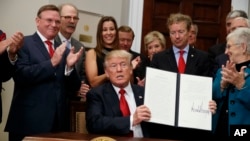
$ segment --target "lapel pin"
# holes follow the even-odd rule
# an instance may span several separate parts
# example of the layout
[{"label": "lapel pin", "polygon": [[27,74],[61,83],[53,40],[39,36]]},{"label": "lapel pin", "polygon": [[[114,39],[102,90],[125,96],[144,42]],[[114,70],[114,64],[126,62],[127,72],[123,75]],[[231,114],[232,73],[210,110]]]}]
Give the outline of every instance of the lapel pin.
[{"label": "lapel pin", "polygon": [[144,97],[140,96],[139,95],[139,99],[142,99]]},{"label": "lapel pin", "polygon": [[191,53],[191,57],[194,57],[193,53],[192,55]]}]

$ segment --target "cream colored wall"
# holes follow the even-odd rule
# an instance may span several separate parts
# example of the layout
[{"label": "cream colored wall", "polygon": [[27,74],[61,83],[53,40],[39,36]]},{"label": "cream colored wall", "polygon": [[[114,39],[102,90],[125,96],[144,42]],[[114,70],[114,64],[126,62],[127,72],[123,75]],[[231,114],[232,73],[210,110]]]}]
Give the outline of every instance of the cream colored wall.
[{"label": "cream colored wall", "polygon": [[246,12],[246,14],[247,12],[249,16],[250,13],[248,12],[249,10],[249,0],[232,0],[232,9],[235,10],[242,10]]}]

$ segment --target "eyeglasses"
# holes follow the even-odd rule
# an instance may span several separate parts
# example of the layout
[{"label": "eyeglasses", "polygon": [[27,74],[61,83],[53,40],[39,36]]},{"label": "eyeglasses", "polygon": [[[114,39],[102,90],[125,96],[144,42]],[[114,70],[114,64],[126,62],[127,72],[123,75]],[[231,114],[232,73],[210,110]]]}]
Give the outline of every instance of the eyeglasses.
[{"label": "eyeglasses", "polygon": [[79,19],[79,17],[75,17],[74,15],[74,17],[70,16],[60,16],[62,17],[66,20],[71,20],[73,17],[73,20],[78,21]]},{"label": "eyeglasses", "polygon": [[228,44],[226,45],[226,49],[232,48],[231,47],[236,45],[240,45],[240,43],[236,43],[234,44],[230,44],[232,45]]}]

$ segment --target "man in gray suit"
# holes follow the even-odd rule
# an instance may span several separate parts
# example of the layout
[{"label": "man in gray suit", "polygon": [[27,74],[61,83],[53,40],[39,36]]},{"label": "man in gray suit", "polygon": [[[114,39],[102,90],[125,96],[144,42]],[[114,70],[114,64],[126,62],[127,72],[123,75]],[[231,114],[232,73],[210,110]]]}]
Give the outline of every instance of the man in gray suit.
[{"label": "man in gray suit", "polygon": [[[60,13],[61,19],[61,23],[60,30],[58,34],[55,39],[58,43],[67,42],[67,47],[69,48],[74,47],[76,52],[78,52],[80,48],[84,48],[84,45],[79,41],[72,37],[72,35],[75,31],[77,24],[79,20],[78,13],[79,15],[78,10],[76,6],[72,4],[68,3],[64,3],[59,6]],[[76,69],[82,81],[82,84],[80,89],[77,94],[77,96],[83,98],[81,99],[85,99],[86,93],[87,93],[89,89],[89,85],[86,84],[86,79],[84,61],[85,63],[85,53],[83,53],[79,60],[76,64]]]}]

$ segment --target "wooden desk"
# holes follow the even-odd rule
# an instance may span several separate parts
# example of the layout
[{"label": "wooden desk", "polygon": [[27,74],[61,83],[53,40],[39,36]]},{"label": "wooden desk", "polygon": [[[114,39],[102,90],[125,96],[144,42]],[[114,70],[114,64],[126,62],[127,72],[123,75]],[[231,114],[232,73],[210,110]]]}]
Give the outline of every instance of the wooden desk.
[{"label": "wooden desk", "polygon": [[[71,132],[63,132],[61,133],[52,133],[36,135],[32,136],[28,136],[23,139],[23,141],[89,141],[94,138],[99,137],[103,137],[105,136],[91,134],[87,134]],[[173,140],[168,140],[158,139],[142,138],[138,138],[124,137],[112,136],[108,136],[118,141],[175,141]],[[104,140],[97,140],[100,141],[106,141]]]}]

